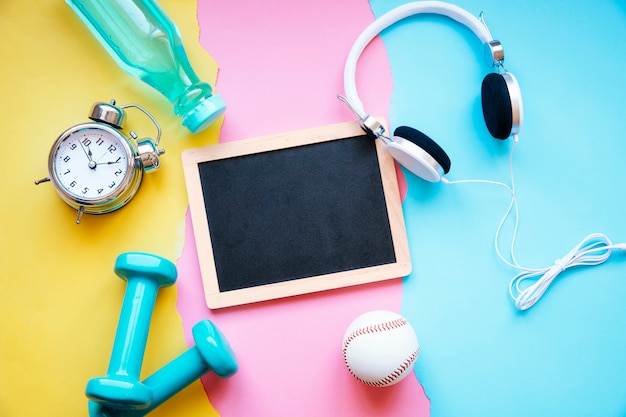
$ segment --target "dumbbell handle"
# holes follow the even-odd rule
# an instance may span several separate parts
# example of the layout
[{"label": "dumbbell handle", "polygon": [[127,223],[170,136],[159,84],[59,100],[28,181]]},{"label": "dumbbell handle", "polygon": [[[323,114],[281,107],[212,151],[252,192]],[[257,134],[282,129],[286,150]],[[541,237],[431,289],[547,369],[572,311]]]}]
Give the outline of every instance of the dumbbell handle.
[{"label": "dumbbell handle", "polygon": [[128,281],[115,338],[114,346],[111,354],[108,371],[108,375],[121,375],[138,379],[140,375],[151,320],[158,289],[153,283],[143,277],[136,277]]}]

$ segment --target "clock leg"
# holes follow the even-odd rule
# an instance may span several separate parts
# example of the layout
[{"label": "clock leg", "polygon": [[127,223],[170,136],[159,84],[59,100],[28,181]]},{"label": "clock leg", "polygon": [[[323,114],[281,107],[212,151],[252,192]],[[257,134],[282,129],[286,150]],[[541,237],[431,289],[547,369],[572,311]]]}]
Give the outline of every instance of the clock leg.
[{"label": "clock leg", "polygon": [[84,206],[80,206],[80,207],[78,211],[76,222],[76,224],[80,224],[81,219],[84,212]]}]

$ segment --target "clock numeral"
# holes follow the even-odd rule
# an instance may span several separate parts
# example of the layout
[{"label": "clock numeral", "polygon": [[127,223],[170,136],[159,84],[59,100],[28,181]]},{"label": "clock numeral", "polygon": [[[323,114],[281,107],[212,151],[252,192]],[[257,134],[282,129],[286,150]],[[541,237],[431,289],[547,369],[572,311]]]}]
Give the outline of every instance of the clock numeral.
[{"label": "clock numeral", "polygon": [[73,188],[74,187],[78,184],[77,183],[76,181],[72,181],[69,185]]},{"label": "clock numeral", "polygon": [[100,146],[101,145],[105,142],[104,141],[101,137],[96,140],[96,144]]},{"label": "clock numeral", "polygon": [[86,194],[89,190],[88,186],[87,188],[86,186],[82,191],[83,194]]},{"label": "clock numeral", "polygon": [[114,153],[117,149],[118,148],[114,145],[111,145],[107,148],[110,153]]},{"label": "clock numeral", "polygon": [[67,157],[66,155],[63,159],[63,161],[67,163],[68,162],[69,162],[71,158],[70,158],[69,154]]},{"label": "clock numeral", "polygon": [[89,138],[86,138],[82,140],[83,145],[88,146],[90,146],[92,142],[91,141]]},{"label": "clock numeral", "polygon": [[70,146],[70,150],[73,150],[77,148],[77,144],[76,143],[72,143]]},{"label": "clock numeral", "polygon": [[116,182],[112,181],[114,182],[112,182],[109,184],[109,188],[114,188],[116,186]]},{"label": "clock numeral", "polygon": [[101,188],[97,190],[97,193],[100,194],[105,190],[102,188]]},{"label": "clock numeral", "polygon": [[71,171],[72,170],[68,169],[61,175],[66,175],[70,173]]},{"label": "clock numeral", "polygon": [[115,171],[115,175],[117,176],[121,175],[123,171],[120,169],[119,169]]}]

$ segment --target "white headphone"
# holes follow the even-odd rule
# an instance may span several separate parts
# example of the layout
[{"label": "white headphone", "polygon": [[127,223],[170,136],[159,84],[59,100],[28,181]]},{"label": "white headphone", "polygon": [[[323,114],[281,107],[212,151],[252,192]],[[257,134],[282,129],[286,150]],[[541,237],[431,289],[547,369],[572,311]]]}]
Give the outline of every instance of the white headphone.
[{"label": "white headphone", "polygon": [[344,69],[344,85],[345,97],[339,96],[360,120],[361,126],[368,135],[382,139],[392,156],[404,167],[421,178],[431,182],[439,182],[443,175],[449,172],[451,165],[450,159],[443,149],[433,140],[418,130],[407,126],[401,126],[395,129],[393,137],[385,136],[385,129],[375,118],[366,112],[357,92],[356,81],[356,67],[360,56],[368,44],[382,31],[400,20],[418,14],[436,14],[446,16],[468,27],[485,45],[485,53],[489,66],[496,68],[496,72],[488,73],[482,84],[482,101],[483,113],[487,127],[492,136],[499,139],[506,139],[512,135],[516,138],[522,123],[522,106],[521,93],[515,77],[503,68],[504,53],[501,43],[492,37],[484,21],[472,15],[460,7],[440,1],[417,1],[400,6],[388,12],[367,26],[357,39],[349,52]]},{"label": "white headphone", "polygon": [[[521,93],[515,77],[503,68],[504,53],[500,42],[493,39],[483,19],[475,17],[460,7],[440,1],[417,1],[400,6],[388,12],[370,24],[358,37],[348,55],[344,70],[344,85],[345,97],[339,96],[359,119],[362,129],[371,137],[381,139],[397,162],[416,175],[430,182],[459,183],[486,183],[502,186],[510,192],[512,197],[510,205],[499,225],[494,238],[497,255],[507,265],[520,271],[509,283],[509,293],[517,309],[526,310],[537,302],[560,273],[574,266],[591,266],[601,264],[609,258],[613,250],[626,251],[626,243],[613,244],[604,234],[596,233],[587,236],[565,256],[546,268],[527,268],[520,265],[514,254],[514,247],[518,225],[518,213],[512,169],[512,158],[522,123],[522,106]],[[385,128],[372,116],[366,112],[357,92],[356,81],[356,67],[360,56],[368,44],[382,31],[398,21],[417,14],[436,14],[446,16],[466,26],[483,42],[488,65],[497,69],[485,77],[482,84],[482,102],[483,114],[488,130],[494,138],[503,139],[513,136],[515,143],[511,150],[511,186],[499,182],[486,180],[466,180],[448,181],[444,176],[450,169],[450,159],[438,144],[420,131],[407,126],[401,126],[395,129],[393,137],[385,136]],[[516,217],[510,251],[510,261],[501,254],[498,245],[498,237],[505,221],[512,211]]]}]

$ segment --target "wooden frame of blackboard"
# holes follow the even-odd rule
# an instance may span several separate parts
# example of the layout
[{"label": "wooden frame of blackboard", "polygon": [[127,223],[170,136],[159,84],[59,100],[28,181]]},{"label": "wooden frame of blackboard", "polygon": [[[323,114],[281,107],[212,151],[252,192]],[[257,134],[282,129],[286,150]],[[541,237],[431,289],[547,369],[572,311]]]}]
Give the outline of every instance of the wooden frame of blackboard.
[{"label": "wooden frame of blackboard", "polygon": [[[189,204],[207,307],[215,309],[311,293],[403,277],[411,272],[411,264],[394,160],[379,139],[373,140],[365,135],[357,122],[349,122],[272,135],[184,150],[182,157]],[[212,240],[211,229],[221,223],[230,221],[229,214],[218,215],[213,214],[209,217],[203,184],[201,178],[201,170],[219,161],[223,164],[253,155],[259,157],[280,155],[280,151],[306,149],[309,145],[334,146],[344,140],[367,141],[359,143],[372,143],[380,175],[372,175],[375,179],[372,184],[360,184],[370,192],[375,189],[379,193],[386,219],[381,219],[381,228],[389,227],[389,250],[393,253],[389,260],[381,264],[361,266],[309,276],[305,275],[293,279],[284,277],[281,281],[224,291],[220,290],[214,246],[220,244]],[[310,177],[314,184],[325,172],[318,172]],[[365,214],[370,207],[359,207]],[[259,172],[258,176],[264,176],[265,172]]]}]

